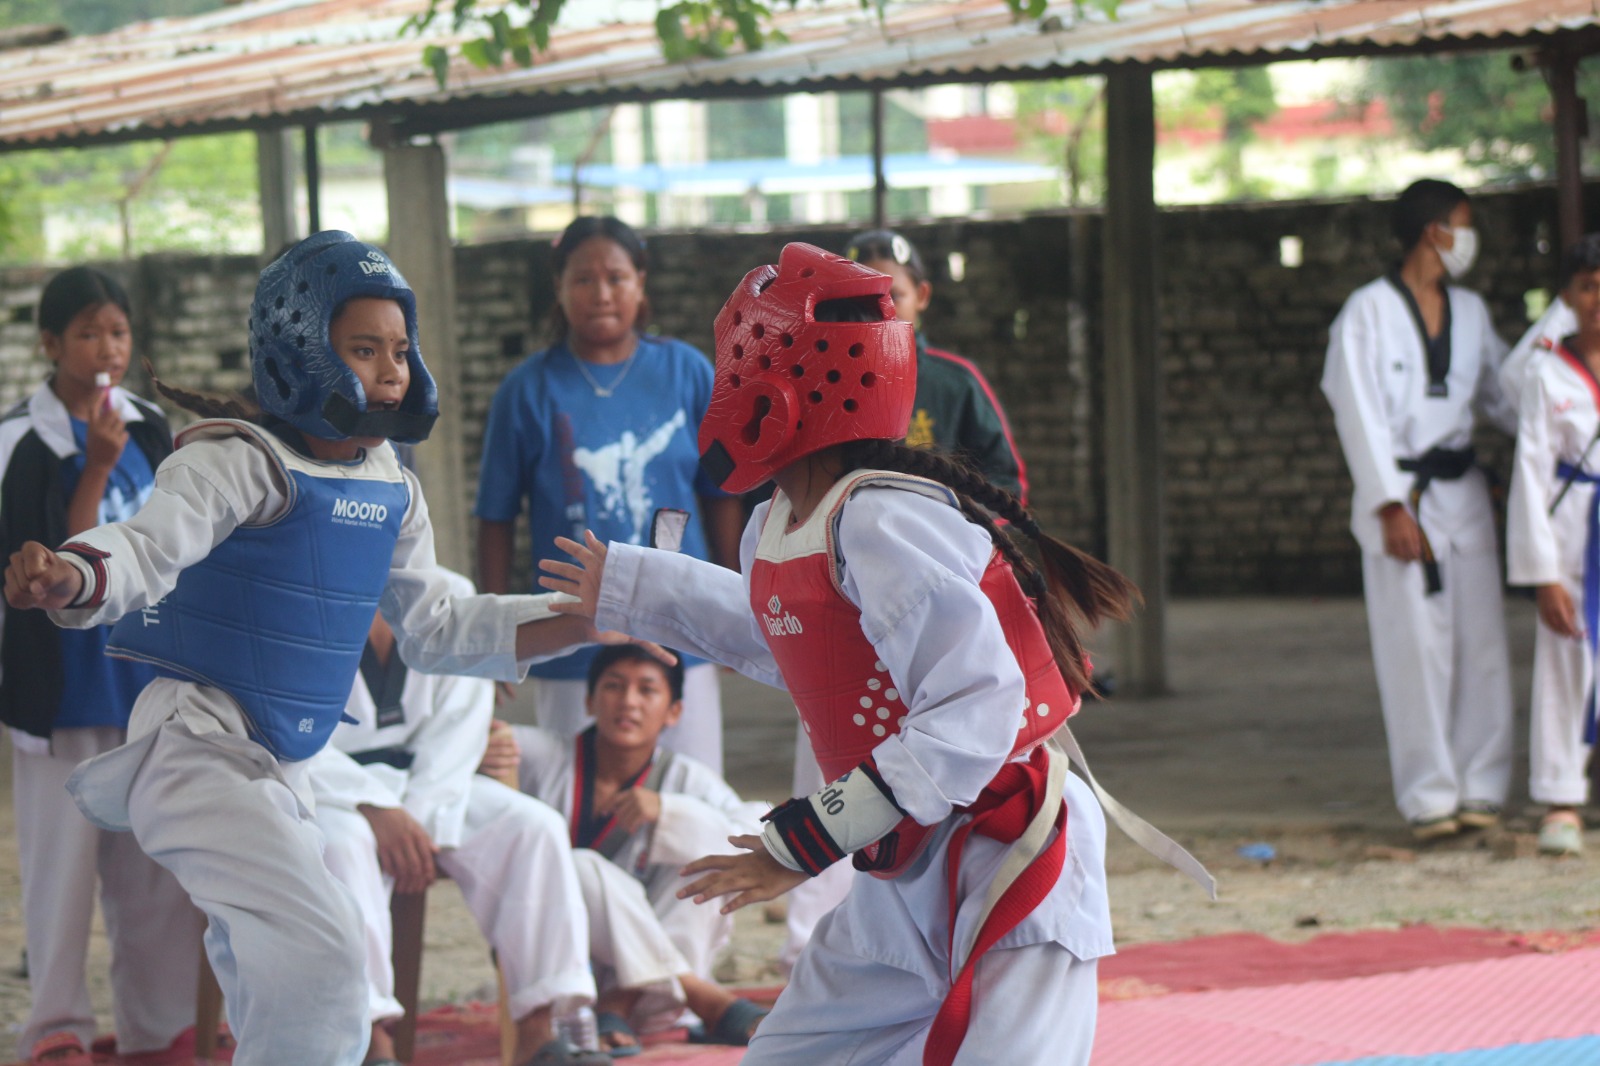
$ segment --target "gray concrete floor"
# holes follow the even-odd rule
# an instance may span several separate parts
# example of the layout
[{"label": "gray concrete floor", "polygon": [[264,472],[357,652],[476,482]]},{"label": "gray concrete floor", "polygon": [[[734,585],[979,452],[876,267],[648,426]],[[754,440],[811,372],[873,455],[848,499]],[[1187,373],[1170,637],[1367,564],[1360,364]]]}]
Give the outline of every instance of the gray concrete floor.
[{"label": "gray concrete floor", "polygon": [[[1100,782],[1126,804],[1167,830],[1238,830],[1275,825],[1397,827],[1363,603],[1355,598],[1238,598],[1177,601],[1169,606],[1169,695],[1142,699],[1118,697],[1088,703],[1071,724]],[[724,682],[726,764],[730,780],[743,794],[774,800],[788,796],[795,714],[782,694],[732,674]],[[1506,606],[1514,666],[1513,692],[1518,714],[1513,807],[1526,801],[1526,720],[1534,613],[1530,600],[1510,596]],[[1116,672],[1113,655],[1096,653],[1097,668]]]}]

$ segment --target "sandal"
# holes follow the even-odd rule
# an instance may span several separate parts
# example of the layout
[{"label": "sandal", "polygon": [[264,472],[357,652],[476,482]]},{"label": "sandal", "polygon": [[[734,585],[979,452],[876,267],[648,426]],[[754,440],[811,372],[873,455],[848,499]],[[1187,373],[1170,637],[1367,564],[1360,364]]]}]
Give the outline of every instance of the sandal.
[{"label": "sandal", "polygon": [[[623,1016],[613,1011],[600,1011],[595,1014],[597,1033],[601,1042],[601,1049],[612,1058],[622,1058],[631,1057],[641,1053],[643,1049],[637,1034]],[[627,1037],[632,1043],[607,1045],[607,1037]]]},{"label": "sandal", "polygon": [[612,1057],[604,1052],[593,1052],[585,1051],[563,1040],[553,1039],[540,1047],[531,1058],[525,1061],[521,1066],[609,1066]]},{"label": "sandal", "polygon": [[66,1031],[58,1031],[42,1038],[35,1043],[29,1053],[28,1066],[93,1066],[93,1058],[74,1034]]},{"label": "sandal", "polygon": [[1538,837],[1538,849],[1543,854],[1557,856],[1578,856],[1583,851],[1582,824],[1575,812],[1561,811],[1546,815],[1541,825]]},{"label": "sandal", "polygon": [[1456,835],[1461,831],[1461,825],[1455,816],[1453,814],[1440,816],[1412,819],[1409,824],[1413,838],[1419,842],[1428,842]]},{"label": "sandal", "polygon": [[690,1043],[712,1044],[730,1046],[747,1046],[756,1026],[770,1013],[770,1009],[762,1007],[748,999],[739,997],[729,1004],[715,1025],[708,1031],[702,1027],[690,1030]]}]

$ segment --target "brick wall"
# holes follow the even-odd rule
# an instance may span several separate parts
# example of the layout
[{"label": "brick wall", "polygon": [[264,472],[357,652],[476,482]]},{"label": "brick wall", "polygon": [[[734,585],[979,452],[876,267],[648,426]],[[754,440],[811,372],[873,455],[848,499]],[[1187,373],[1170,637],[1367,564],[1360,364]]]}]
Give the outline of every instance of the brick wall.
[{"label": "brick wall", "polygon": [[[1349,483],[1319,382],[1329,323],[1350,291],[1380,273],[1392,257],[1387,203],[1358,200],[1172,210],[1161,215],[1160,334],[1163,356],[1171,588],[1178,593],[1345,592],[1359,589],[1359,562],[1347,531]],[[1100,457],[1099,218],[1063,213],[1004,220],[950,221],[903,227],[931,267],[936,290],[924,324],[931,342],[962,353],[981,365],[1007,408],[1028,468],[1035,506],[1044,525],[1097,552],[1104,552],[1104,489]],[[135,301],[137,350],[150,355],[165,379],[197,389],[235,389],[249,379],[244,328],[256,265],[251,258],[160,256],[108,267],[126,280]],[[451,490],[455,506],[470,506],[485,413],[498,380],[526,353],[544,344],[551,289],[549,240],[529,239],[460,248],[456,251],[467,471]],[[765,233],[663,233],[650,236],[653,327],[710,351],[710,323],[726,294],[753,264],[772,261],[790,238],[840,248],[850,231],[826,228]],[[1525,324],[1524,293],[1548,284],[1554,260],[1539,249],[1553,228],[1553,194],[1546,188],[1475,196],[1484,253],[1470,281],[1485,294],[1503,336],[1513,341]],[[44,376],[30,313],[48,270],[0,270],[0,401],[8,406]],[[1279,264],[1279,241],[1287,235],[1303,241],[1304,261],[1297,269]],[[1504,439],[1485,433],[1480,447],[1504,472],[1510,451]],[[964,277],[957,283],[947,275],[952,252],[964,257]]]}]

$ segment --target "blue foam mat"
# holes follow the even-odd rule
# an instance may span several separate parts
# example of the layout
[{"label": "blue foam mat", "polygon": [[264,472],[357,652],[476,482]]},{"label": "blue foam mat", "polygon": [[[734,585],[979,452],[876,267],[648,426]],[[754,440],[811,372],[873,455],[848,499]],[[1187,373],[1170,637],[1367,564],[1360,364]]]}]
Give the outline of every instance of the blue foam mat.
[{"label": "blue foam mat", "polygon": [[1321,1066],[1592,1066],[1600,1062],[1600,1035],[1514,1045],[1498,1048],[1409,1056],[1380,1056],[1326,1063]]}]

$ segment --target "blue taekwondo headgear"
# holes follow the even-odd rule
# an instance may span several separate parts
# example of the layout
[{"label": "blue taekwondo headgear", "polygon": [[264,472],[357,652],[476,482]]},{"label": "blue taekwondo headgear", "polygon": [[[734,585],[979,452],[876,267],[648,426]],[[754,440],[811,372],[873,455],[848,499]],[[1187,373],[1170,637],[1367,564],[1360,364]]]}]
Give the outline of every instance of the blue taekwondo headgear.
[{"label": "blue taekwondo headgear", "polygon": [[[386,438],[404,444],[426,439],[438,414],[437,387],[421,358],[414,293],[385,253],[344,231],[330,230],[311,235],[288,250],[262,271],[251,308],[250,345],[254,391],[263,410],[316,437],[334,440],[355,436]],[[330,325],[335,313],[349,300],[363,296],[395,300],[403,311],[409,343],[410,385],[397,411],[367,411],[367,397],[356,375],[331,348]]]}]

